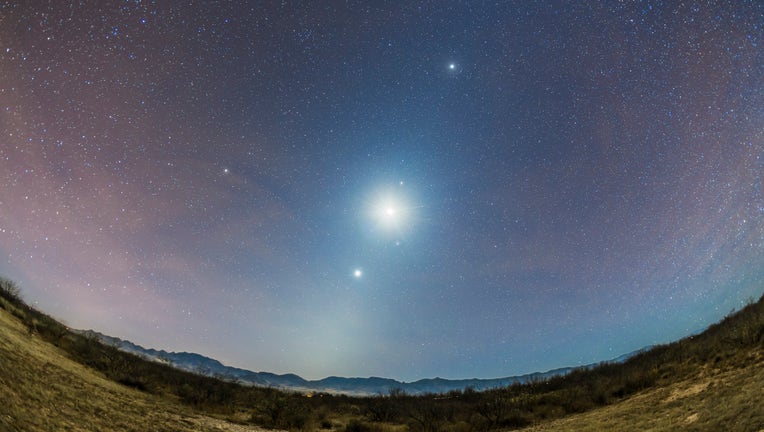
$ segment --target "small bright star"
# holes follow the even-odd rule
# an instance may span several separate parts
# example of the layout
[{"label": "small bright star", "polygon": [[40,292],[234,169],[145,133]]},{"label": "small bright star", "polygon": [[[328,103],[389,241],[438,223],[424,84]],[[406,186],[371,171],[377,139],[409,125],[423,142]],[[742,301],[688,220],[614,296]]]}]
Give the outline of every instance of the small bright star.
[{"label": "small bright star", "polygon": [[455,63],[450,63],[448,67],[449,67],[450,70],[454,70],[456,67]]},{"label": "small bright star", "polygon": [[229,173],[229,169],[228,168],[224,168],[223,171],[224,174],[228,174]]},{"label": "small bright star", "polygon": [[353,276],[356,278],[361,278],[363,275],[363,273],[361,269],[355,269],[353,273]]}]

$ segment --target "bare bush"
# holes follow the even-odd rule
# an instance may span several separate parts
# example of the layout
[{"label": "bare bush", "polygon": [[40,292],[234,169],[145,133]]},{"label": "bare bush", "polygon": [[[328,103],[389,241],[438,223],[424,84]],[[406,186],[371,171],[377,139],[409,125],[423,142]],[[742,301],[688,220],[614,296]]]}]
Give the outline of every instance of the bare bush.
[{"label": "bare bush", "polygon": [[22,301],[20,290],[17,284],[13,281],[4,277],[0,277],[0,296],[1,296],[14,303],[21,303]]}]

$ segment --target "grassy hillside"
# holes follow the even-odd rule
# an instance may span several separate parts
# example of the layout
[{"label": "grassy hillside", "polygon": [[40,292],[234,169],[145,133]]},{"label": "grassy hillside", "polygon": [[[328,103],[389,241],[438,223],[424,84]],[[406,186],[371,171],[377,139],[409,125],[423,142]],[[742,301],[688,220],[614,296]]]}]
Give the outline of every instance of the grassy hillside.
[{"label": "grassy hillside", "polygon": [[604,364],[593,369],[576,371],[564,377],[484,392],[464,391],[441,395],[411,396],[398,392],[374,398],[290,394],[271,389],[248,387],[190,374],[132,356],[73,332],[44,314],[24,304],[12,282],[0,280],[0,430],[36,431],[41,430],[257,430],[261,427],[309,431],[372,432],[475,432],[524,428],[532,430],[764,430],[764,318],[764,296],[701,334],[642,353],[621,364]]},{"label": "grassy hillside", "polygon": [[246,428],[194,413],[192,409],[169,399],[145,393],[107,379],[96,371],[72,360],[65,352],[36,335],[30,335],[29,329],[16,317],[4,310],[0,310],[0,402],[0,431],[94,431],[118,430],[131,431],[189,431],[258,430],[255,426]]},{"label": "grassy hillside", "polygon": [[529,428],[528,431],[646,431],[764,431],[764,355],[761,350],[750,354],[747,360],[749,364],[743,367],[724,370],[711,367],[706,367],[696,375],[664,387],[659,387],[642,392],[619,403],[574,416]]}]

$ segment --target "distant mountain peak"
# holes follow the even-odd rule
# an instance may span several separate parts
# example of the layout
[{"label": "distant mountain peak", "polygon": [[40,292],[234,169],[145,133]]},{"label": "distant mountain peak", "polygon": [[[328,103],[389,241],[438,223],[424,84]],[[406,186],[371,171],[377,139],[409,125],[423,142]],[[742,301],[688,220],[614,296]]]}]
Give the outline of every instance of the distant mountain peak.
[{"label": "distant mountain peak", "polygon": [[[467,379],[451,380],[438,377],[423,379],[411,382],[404,382],[382,377],[352,378],[332,376],[317,380],[306,380],[294,373],[280,374],[265,372],[258,372],[227,366],[216,360],[196,353],[182,352],[169,352],[162,350],[148,349],[128,341],[102,334],[92,330],[76,331],[86,336],[95,338],[105,344],[149,360],[168,364],[179,369],[198,374],[241,383],[249,385],[274,387],[286,390],[305,392],[319,392],[365,396],[387,394],[395,388],[412,395],[429,393],[436,394],[471,388],[478,391],[487,390],[540,379],[546,379],[556,376],[565,375],[576,369],[593,367],[597,364],[576,367],[557,368],[546,372],[538,372],[517,376],[489,379]],[[650,348],[650,346],[618,357],[609,362],[619,363]]]}]

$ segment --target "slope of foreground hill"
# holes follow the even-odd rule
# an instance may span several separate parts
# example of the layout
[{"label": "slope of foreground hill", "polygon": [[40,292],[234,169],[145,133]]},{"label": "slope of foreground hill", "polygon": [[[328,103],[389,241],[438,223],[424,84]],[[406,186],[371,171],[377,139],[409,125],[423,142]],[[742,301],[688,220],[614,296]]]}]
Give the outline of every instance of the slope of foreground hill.
[{"label": "slope of foreground hill", "polygon": [[565,376],[481,392],[457,391],[442,395],[411,396],[397,391],[384,396],[361,398],[326,394],[304,395],[226,382],[185,372],[128,354],[73,332],[48,316],[27,306],[12,289],[0,282],[0,431],[124,431],[258,431],[262,425],[277,429],[336,432],[485,432],[527,427],[535,431],[663,430],[726,431],[764,431],[764,297],[697,335],[635,355],[624,363],[606,363],[595,367],[576,370]]},{"label": "slope of foreground hill", "polygon": [[678,382],[669,386],[645,391],[614,405],[529,428],[528,431],[618,431],[622,432],[635,431],[764,431],[764,355],[760,349],[749,357],[750,362],[748,366],[725,371],[709,367],[692,378]]},{"label": "slope of foreground hill", "polygon": [[194,413],[190,408],[173,401],[144,393],[106,379],[95,371],[72,360],[63,352],[51,344],[29,334],[27,327],[5,310],[0,309],[0,431],[107,431],[111,430],[128,431],[255,431],[260,429],[253,426],[241,426]]}]

